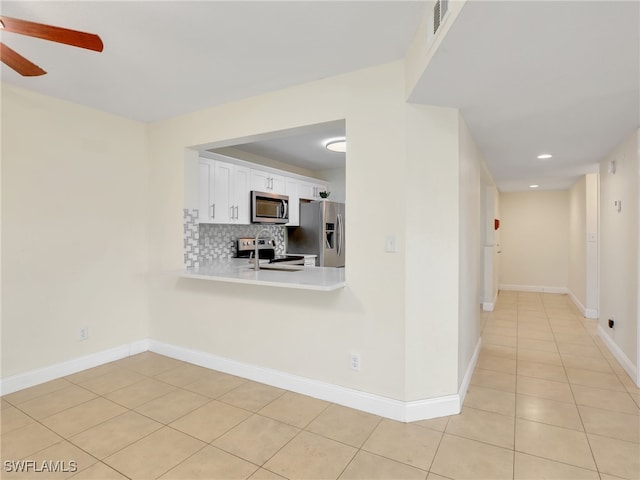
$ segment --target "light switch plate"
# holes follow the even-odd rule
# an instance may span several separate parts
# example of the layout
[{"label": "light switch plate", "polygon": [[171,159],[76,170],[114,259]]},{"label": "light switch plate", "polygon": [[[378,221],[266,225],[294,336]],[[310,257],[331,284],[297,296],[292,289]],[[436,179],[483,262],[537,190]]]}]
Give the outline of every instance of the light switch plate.
[{"label": "light switch plate", "polygon": [[395,235],[387,235],[386,238],[385,247],[385,251],[388,253],[397,253],[398,251],[398,247],[397,236]]}]

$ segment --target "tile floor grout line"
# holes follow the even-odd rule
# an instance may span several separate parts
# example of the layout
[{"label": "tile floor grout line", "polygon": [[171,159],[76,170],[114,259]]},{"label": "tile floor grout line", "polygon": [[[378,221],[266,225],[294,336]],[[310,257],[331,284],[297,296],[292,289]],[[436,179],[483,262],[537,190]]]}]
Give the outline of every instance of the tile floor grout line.
[{"label": "tile floor grout line", "polygon": [[[565,364],[565,361],[560,354],[561,362],[567,378],[569,387],[580,422],[583,429],[584,437],[588,445],[592,460],[598,474],[600,477],[600,472],[591,443],[587,434],[587,430],[578,405],[570,378]],[[556,337],[556,333],[552,332],[559,352],[560,350]]]},{"label": "tile floor grout line", "polygon": [[[260,407],[258,411],[252,412],[252,413],[256,414],[260,411],[265,408],[272,403],[276,401],[286,394],[289,391],[281,389],[282,393],[275,398],[271,400],[264,405]],[[239,408],[243,408],[228,402],[226,402],[223,400],[218,400],[222,403]],[[220,398],[225,395],[230,392],[227,392],[220,397]],[[274,388],[278,388],[279,390],[279,387],[272,387]],[[242,386],[241,384],[238,388]],[[261,383],[259,382],[254,382],[257,383]],[[250,410],[244,409],[248,411]]]},{"label": "tile floor grout line", "polygon": [[[137,414],[149,419],[159,424],[159,427],[137,439],[123,446],[119,449],[99,460],[109,467],[123,474],[113,466],[104,461],[108,458],[151,435],[157,432],[168,425],[146,416],[129,407],[123,406],[126,410],[126,411],[91,427],[75,434],[72,437],[84,432],[92,428],[96,427],[116,418],[123,416],[129,413]],[[67,440],[81,450],[86,451],[79,445],[72,442],[71,437]],[[105,395],[112,392],[109,392],[104,395],[99,395],[103,398],[110,401]],[[127,478],[130,478],[126,475]]]},{"label": "tile floor grout line", "polygon": [[[383,454],[365,449],[361,447],[358,452],[362,451],[362,452],[376,456],[399,464],[420,470],[428,474],[429,470],[412,465],[396,458],[392,458]],[[439,433],[444,433],[443,431]],[[435,454],[434,457],[435,459]]]},{"label": "tile floor grout line", "polygon": [[499,445],[495,443],[491,443],[485,440],[481,440],[477,438],[472,438],[458,433],[446,432],[441,433],[454,437],[459,438],[470,441],[475,442],[505,450],[511,451],[515,451],[515,444],[514,448],[508,447],[503,446],[505,445]]},{"label": "tile floor grout line", "polygon": [[281,474],[268,469],[264,466],[270,461],[279,453],[305,430],[301,429],[299,429],[299,430],[292,438],[287,441],[272,454],[268,459],[264,461],[260,468],[263,468],[277,475],[284,477],[285,476]]},{"label": "tile floor grout line", "polygon": [[516,340],[515,370],[514,393],[514,409],[513,432],[513,443],[512,466],[512,479],[515,479],[516,463],[516,443],[517,435],[516,431],[517,425],[517,418],[518,380],[518,357],[520,337],[518,334],[519,332],[520,317],[517,309],[516,308],[515,318]]},{"label": "tile floor grout line", "polygon": [[[248,478],[255,474],[262,466],[258,465],[251,461],[234,454],[214,445],[210,442],[204,442],[205,444],[200,448],[194,452],[178,463],[172,466],[167,470],[156,477],[158,479],[172,470],[183,464],[200,452],[209,447],[216,449],[222,452],[230,455],[236,458],[252,465],[257,468],[246,478]],[[222,435],[211,441],[212,442],[221,437]],[[181,433],[185,433],[178,430],[175,430]]]},{"label": "tile floor grout line", "polygon": [[[274,452],[270,457],[265,460],[259,468],[263,468],[277,475],[283,476],[283,475],[263,467],[289,444],[303,432],[312,433],[305,430],[308,425],[312,422],[329,407],[332,403],[328,403],[328,405],[319,413],[302,428],[294,425],[289,424],[280,420],[272,418],[257,412],[254,414],[289,426],[298,429],[295,435]],[[260,409],[260,411],[268,405],[272,403],[278,399],[274,399],[266,405]],[[285,391],[279,398],[288,392]]]},{"label": "tile floor grout line", "polygon": [[[357,457],[360,452],[364,451],[373,455],[375,454],[362,449],[369,440],[373,434],[378,428],[378,427],[382,422],[382,417],[378,417],[378,422],[375,427],[373,427],[367,436],[357,449],[351,458],[344,467],[340,473],[336,478],[339,479],[349,467],[353,462],[353,460]],[[427,475],[425,475],[425,480],[429,473],[427,471]]]},{"label": "tile floor grout line", "polygon": [[60,437],[60,441],[51,444],[39,450],[28,455],[29,456],[34,456],[43,451],[54,446],[64,442],[68,443],[73,446],[85,453],[92,458],[96,460],[96,462],[87,468],[89,468],[97,463],[102,461],[94,455],[74,443],[68,438],[65,436],[63,436],[53,430],[46,425],[43,424],[37,420],[34,420],[39,424],[45,428],[49,430],[57,436]]},{"label": "tile floor grout line", "polygon": [[426,478],[428,478],[430,474],[434,464],[437,455],[445,435],[446,429],[449,423],[448,417],[444,428],[442,432],[440,432],[440,438],[437,445],[433,456],[429,464],[429,465]]}]

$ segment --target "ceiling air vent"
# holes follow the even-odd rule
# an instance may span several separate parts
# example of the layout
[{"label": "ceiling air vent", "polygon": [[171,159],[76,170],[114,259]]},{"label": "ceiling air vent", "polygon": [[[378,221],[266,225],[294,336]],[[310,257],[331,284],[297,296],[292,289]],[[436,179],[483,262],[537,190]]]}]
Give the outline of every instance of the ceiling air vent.
[{"label": "ceiling air vent", "polygon": [[448,10],[448,0],[436,0],[434,8],[434,34],[436,33],[442,22],[442,20],[445,16]]}]

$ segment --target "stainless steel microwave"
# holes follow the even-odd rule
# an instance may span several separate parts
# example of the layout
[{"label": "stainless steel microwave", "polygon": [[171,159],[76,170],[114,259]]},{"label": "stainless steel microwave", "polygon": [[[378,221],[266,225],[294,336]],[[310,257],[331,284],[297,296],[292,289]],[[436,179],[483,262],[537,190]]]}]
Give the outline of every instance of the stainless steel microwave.
[{"label": "stainless steel microwave", "polygon": [[263,192],[251,191],[251,219],[252,223],[286,224],[289,220],[289,196]]}]

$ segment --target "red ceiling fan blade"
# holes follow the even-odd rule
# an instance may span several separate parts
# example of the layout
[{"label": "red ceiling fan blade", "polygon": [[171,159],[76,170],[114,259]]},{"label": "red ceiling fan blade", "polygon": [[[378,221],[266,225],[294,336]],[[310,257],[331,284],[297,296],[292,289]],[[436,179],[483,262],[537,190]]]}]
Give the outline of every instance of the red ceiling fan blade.
[{"label": "red ceiling fan blade", "polygon": [[44,70],[10,48],[4,44],[0,42],[0,60],[8,66],[23,76],[38,76],[46,74]]},{"label": "red ceiling fan blade", "polygon": [[98,35],[78,31],[14,18],[5,16],[0,16],[5,31],[29,36],[60,43],[100,52],[104,49],[102,41]]}]

